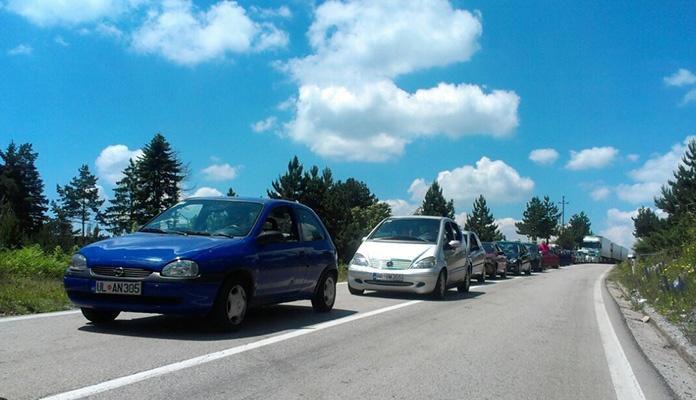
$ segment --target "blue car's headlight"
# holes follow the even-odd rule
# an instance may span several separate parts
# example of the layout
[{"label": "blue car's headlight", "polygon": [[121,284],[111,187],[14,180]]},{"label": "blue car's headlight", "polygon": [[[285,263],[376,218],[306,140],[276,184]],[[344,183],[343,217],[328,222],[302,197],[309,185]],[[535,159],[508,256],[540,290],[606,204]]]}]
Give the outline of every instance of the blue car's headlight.
[{"label": "blue car's headlight", "polygon": [[162,276],[171,277],[189,278],[198,276],[199,270],[198,265],[196,262],[189,260],[176,260],[166,265],[162,270],[161,274]]},{"label": "blue car's headlight", "polygon": [[517,263],[517,259],[515,258],[510,258],[508,262],[511,263]]},{"label": "blue car's headlight", "polygon": [[73,271],[86,271],[87,267],[87,260],[82,254],[76,253],[71,258],[69,266],[69,269]]},{"label": "blue car's headlight", "polygon": [[365,267],[369,266],[369,263],[366,257],[358,253],[356,253],[350,262],[350,265]]},{"label": "blue car's headlight", "polygon": [[436,265],[436,259],[433,257],[427,257],[425,258],[420,260],[413,264],[414,265],[410,268],[419,269],[430,269],[435,267]]}]

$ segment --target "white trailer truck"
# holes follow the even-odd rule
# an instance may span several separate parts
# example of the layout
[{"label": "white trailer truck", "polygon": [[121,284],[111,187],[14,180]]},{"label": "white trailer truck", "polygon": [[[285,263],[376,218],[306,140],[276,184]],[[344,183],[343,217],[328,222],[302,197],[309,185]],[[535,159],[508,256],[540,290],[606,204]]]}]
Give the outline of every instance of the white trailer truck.
[{"label": "white trailer truck", "polygon": [[628,249],[623,246],[614,243],[610,240],[602,236],[585,236],[581,248],[587,251],[588,257],[588,262],[616,263],[627,260],[628,255]]}]

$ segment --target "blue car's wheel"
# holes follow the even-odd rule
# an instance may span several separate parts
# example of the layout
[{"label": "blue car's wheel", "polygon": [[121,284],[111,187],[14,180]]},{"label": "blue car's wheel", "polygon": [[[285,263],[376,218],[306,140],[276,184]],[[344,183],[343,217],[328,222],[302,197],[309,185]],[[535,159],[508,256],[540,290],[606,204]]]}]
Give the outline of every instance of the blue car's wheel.
[{"label": "blue car's wheel", "polygon": [[120,311],[96,309],[88,308],[81,308],[81,312],[85,318],[95,324],[102,324],[109,323],[115,320],[120,313]]},{"label": "blue car's wheel", "polygon": [[216,302],[213,308],[211,315],[212,322],[215,327],[222,331],[236,331],[242,324],[247,311],[248,303],[247,292],[242,282],[236,279],[232,279],[222,286]]},{"label": "blue car's wheel", "polygon": [[329,272],[326,272],[319,281],[316,289],[314,295],[311,300],[314,310],[320,312],[326,312],[332,310],[336,296],[336,280],[333,273]]}]

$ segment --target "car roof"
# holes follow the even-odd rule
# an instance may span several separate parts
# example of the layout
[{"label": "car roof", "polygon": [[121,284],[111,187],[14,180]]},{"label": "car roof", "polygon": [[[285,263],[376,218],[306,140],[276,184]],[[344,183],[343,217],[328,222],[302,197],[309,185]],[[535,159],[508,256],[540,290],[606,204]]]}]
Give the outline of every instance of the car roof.
[{"label": "car roof", "polygon": [[182,200],[182,201],[193,200],[225,201],[236,201],[249,202],[261,204],[274,204],[278,203],[303,205],[300,203],[282,199],[259,198],[249,197],[242,197],[220,196],[194,196]]}]

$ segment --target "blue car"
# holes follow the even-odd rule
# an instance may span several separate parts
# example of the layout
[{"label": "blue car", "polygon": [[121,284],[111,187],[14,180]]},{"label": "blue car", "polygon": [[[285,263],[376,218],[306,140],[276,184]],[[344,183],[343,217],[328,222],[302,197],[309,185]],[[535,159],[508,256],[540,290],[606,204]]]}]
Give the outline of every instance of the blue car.
[{"label": "blue car", "polygon": [[123,311],[166,314],[207,315],[213,325],[224,331],[234,331],[240,327],[250,307],[309,299],[315,311],[326,312],[333,308],[338,274],[336,249],[323,223],[311,209],[301,204],[282,200],[217,197],[213,198],[190,198],[168,209],[133,234],[103,240],[84,247],[74,254],[64,277],[64,285],[71,302],[80,308],[85,318],[95,324],[111,322]]}]

